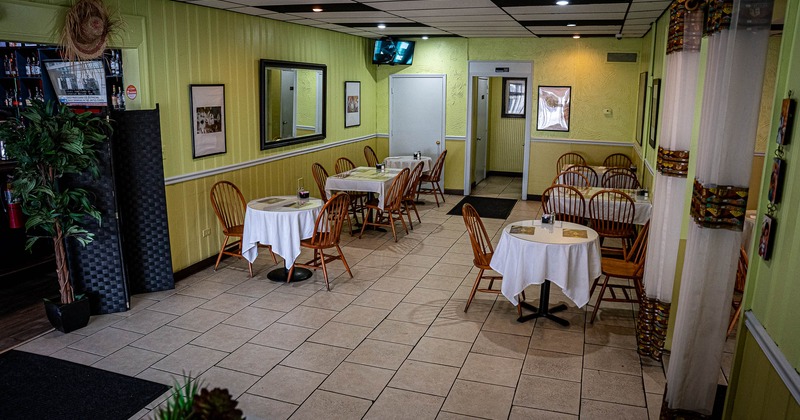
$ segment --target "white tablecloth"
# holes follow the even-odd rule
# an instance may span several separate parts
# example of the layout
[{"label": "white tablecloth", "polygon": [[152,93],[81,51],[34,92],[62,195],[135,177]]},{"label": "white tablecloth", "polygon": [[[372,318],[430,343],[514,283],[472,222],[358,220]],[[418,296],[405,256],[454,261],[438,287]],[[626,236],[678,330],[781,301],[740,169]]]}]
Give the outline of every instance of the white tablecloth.
[{"label": "white tablecloth", "polygon": [[414,159],[413,156],[397,156],[393,157],[387,157],[383,162],[387,168],[394,168],[399,169],[408,168],[412,171],[418,162],[423,161],[423,172],[427,172],[431,170],[432,162],[431,157],[423,156],[419,159]]},{"label": "white tablecloth", "polygon": [[374,193],[377,194],[379,208],[384,209],[384,198],[394,179],[399,173],[400,169],[387,169],[383,172],[378,172],[375,168],[369,167],[359,167],[350,171],[328,177],[326,183],[325,189],[329,197],[336,191],[354,191]]},{"label": "white tablecloth", "polygon": [[[602,177],[611,167],[587,165],[594,170],[597,174],[597,178],[589,177],[590,186],[595,187],[602,187]],[[575,165],[569,164],[562,166],[562,172],[569,170],[570,167]],[[559,182],[561,182],[561,177],[559,177]]]},{"label": "white tablecloth", "polygon": [[[637,195],[635,190],[620,189],[620,191],[624,192],[630,196],[634,201],[634,224],[643,225],[650,219],[652,212],[652,203],[647,199],[642,196]],[[584,214],[585,218],[589,218],[589,203],[591,196],[605,189],[597,187],[590,187],[588,188],[576,188],[580,191],[584,198],[585,209]],[[574,199],[571,197],[570,201]]]},{"label": "white tablecloth", "polygon": [[[549,225],[542,226],[538,221],[529,220],[515,223],[504,228],[490,264],[493,269],[503,275],[501,293],[514,305],[518,304],[517,296],[529,285],[542,284],[546,279],[561,287],[565,295],[579,307],[583,307],[589,302],[591,282],[601,275],[601,252],[597,234],[594,230],[578,224],[557,222],[555,226]],[[522,234],[510,234],[512,226],[533,226],[535,230],[534,235]],[[587,238],[563,237],[564,228],[587,231]]]},{"label": "white tablecloth", "polygon": [[323,204],[322,200],[313,198],[307,200],[306,204],[296,207],[299,200],[294,196],[280,196],[263,198],[249,202],[246,210],[242,243],[242,254],[248,261],[252,262],[256,259],[258,252],[257,243],[272,246],[273,252],[284,258],[286,268],[290,268],[301,251],[300,240],[312,237],[316,217],[320,212]]}]

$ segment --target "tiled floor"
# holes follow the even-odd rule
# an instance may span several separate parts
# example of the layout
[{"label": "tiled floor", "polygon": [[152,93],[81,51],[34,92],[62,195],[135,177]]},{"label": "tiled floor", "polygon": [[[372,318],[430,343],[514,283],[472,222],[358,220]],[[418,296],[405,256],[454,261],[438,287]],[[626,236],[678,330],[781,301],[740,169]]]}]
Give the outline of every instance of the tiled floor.
[{"label": "tiled floor", "polygon": [[[200,376],[205,386],[229,388],[248,418],[371,418],[513,418],[657,418],[665,381],[661,365],[637,356],[632,304],[604,304],[594,325],[585,322],[591,307],[577,308],[555,287],[550,303],[568,303],[571,326],[566,329],[548,320],[518,324],[514,307],[496,295],[479,294],[467,313],[462,311],[476,274],[462,218],[445,214],[461,197],[448,196],[446,205],[438,208],[430,204],[421,206],[422,222],[396,243],[385,233],[369,233],[362,239],[342,236],[343,250],[355,275],[351,280],[337,261],[330,270],[333,290],[326,292],[320,272],[307,281],[294,284],[274,283],[265,277],[274,264],[264,255],[254,264],[255,278],[248,278],[247,265],[231,259],[218,271],[207,270],[178,283],[175,290],[134,296],[129,312],[92,317],[90,325],[70,335],[52,332],[18,348],[23,350],[62,358],[167,384],[185,372]],[[484,219],[487,230],[495,234],[507,222],[535,218],[540,204],[519,201],[508,220]],[[149,417],[165,395],[140,412],[136,417]],[[538,295],[536,285],[528,289],[529,300]],[[511,187],[509,181],[498,194]]]},{"label": "tiled floor", "polygon": [[505,198],[520,199],[522,191],[522,177],[496,176],[490,176],[482,181],[472,189],[471,195],[486,197],[492,197]]}]

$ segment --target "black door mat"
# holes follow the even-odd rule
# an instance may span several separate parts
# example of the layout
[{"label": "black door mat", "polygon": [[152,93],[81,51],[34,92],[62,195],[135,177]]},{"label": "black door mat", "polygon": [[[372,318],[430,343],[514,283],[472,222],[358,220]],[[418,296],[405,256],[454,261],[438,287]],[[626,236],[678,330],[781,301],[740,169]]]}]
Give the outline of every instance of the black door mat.
[{"label": "black door mat", "polygon": [[450,211],[446,214],[451,215],[462,215],[462,206],[465,204],[471,204],[477,211],[481,218],[485,218],[506,219],[511,212],[517,200],[513,199],[494,198],[473,196],[466,196]]}]

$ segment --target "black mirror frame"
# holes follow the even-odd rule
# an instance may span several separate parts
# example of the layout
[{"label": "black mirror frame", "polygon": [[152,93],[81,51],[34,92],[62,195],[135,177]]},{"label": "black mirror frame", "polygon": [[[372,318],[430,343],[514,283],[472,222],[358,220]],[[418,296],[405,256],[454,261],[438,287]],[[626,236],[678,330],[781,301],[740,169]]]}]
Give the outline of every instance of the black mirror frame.
[{"label": "black mirror frame", "polygon": [[[315,64],[275,60],[261,59],[259,64],[259,68],[260,124],[260,149],[265,150],[317,140],[322,140],[326,138],[327,102],[327,66],[323,64]],[[322,125],[320,134],[314,134],[268,142],[267,139],[267,123],[265,113],[266,108],[265,79],[267,67],[272,68],[288,68],[297,69],[322,70],[322,106],[321,110],[322,114],[321,119]]]}]

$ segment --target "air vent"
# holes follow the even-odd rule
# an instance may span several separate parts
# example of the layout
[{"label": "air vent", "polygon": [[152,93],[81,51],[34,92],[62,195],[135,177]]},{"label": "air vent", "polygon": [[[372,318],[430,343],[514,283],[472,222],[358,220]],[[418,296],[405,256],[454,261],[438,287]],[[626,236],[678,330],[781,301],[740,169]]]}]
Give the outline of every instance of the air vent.
[{"label": "air vent", "polygon": [[638,55],[639,54],[635,53],[608,52],[607,55],[607,62],[632,63],[636,63],[638,60]]}]

